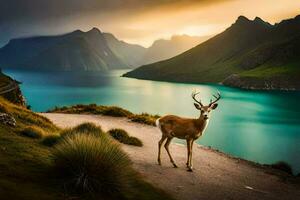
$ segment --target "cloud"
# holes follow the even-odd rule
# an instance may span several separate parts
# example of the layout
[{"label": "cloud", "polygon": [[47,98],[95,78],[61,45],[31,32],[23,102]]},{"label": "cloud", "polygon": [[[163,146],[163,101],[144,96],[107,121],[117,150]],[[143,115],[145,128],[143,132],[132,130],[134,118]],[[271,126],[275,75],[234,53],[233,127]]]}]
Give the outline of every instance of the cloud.
[{"label": "cloud", "polygon": [[60,33],[69,31],[80,28],[83,29],[88,29],[93,23],[97,25],[106,24],[108,28],[110,23],[114,23],[118,24],[117,20],[129,18],[131,16],[150,11],[162,7],[167,7],[186,6],[196,4],[207,5],[227,0],[144,0],[64,0],[0,0],[0,44],[12,37],[29,36],[29,35],[53,33]]},{"label": "cloud", "polygon": [[286,0],[278,0],[275,5],[272,0],[175,0],[0,0],[0,46],[4,45],[10,38],[38,35],[58,34],[72,31],[76,29],[81,29],[85,31],[93,27],[97,27],[102,30],[107,32],[111,32],[119,38],[131,42],[135,42],[146,45],[150,45],[152,41],[158,38],[164,38],[169,37],[174,34],[184,34],[200,35],[215,34],[223,30],[228,26],[240,15],[244,15],[251,17],[259,16],[266,20],[273,22],[277,20],[295,15],[300,5],[300,1]]}]

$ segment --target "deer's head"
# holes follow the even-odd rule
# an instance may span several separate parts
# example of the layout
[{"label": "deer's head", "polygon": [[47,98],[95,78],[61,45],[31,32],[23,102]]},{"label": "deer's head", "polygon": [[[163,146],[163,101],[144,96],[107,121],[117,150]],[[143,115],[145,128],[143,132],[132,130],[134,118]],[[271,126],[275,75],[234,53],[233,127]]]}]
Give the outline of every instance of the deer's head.
[{"label": "deer's head", "polygon": [[201,100],[197,100],[195,96],[199,94],[199,92],[197,93],[193,92],[192,94],[192,98],[193,98],[195,102],[194,105],[196,108],[196,109],[200,110],[200,118],[204,119],[205,120],[209,119],[210,113],[212,110],[216,109],[218,105],[217,102],[218,101],[219,101],[221,97],[220,92],[217,93],[217,95],[213,95],[213,97],[216,99],[214,100],[211,99],[209,104],[207,105],[203,105],[201,102]]}]

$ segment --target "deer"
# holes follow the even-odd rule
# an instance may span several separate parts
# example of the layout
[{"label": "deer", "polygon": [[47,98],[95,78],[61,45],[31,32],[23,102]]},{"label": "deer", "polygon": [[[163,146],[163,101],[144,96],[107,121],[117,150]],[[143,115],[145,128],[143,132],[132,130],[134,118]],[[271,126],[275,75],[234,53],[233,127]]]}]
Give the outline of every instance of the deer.
[{"label": "deer", "polygon": [[191,96],[195,102],[194,103],[195,108],[200,111],[200,117],[195,119],[189,118],[185,118],[173,115],[167,115],[157,119],[156,122],[156,126],[161,130],[162,136],[158,143],[158,156],[157,160],[159,165],[161,165],[161,148],[163,143],[165,142],[164,146],[166,150],[169,157],[171,163],[172,163],[175,169],[177,166],[171,155],[169,150],[169,146],[171,142],[174,137],[181,139],[185,139],[187,144],[187,161],[186,163],[187,171],[193,172],[192,158],[193,144],[195,140],[196,140],[204,134],[204,132],[208,125],[211,111],[216,109],[218,106],[217,102],[221,99],[221,95],[219,91],[218,91],[217,95],[213,95],[214,100],[211,99],[209,104],[205,106],[202,104],[201,100],[197,100],[196,96],[199,94],[194,91]]}]

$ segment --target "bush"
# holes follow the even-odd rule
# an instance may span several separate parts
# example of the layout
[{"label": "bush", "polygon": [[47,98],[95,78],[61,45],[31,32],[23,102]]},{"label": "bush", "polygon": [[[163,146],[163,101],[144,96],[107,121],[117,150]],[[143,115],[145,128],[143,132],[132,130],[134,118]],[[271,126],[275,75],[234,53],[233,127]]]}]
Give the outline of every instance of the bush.
[{"label": "bush", "polygon": [[128,117],[133,114],[132,113],[122,108],[114,106],[97,106],[96,104],[92,104],[86,105],[85,105],[80,104],[69,107],[64,107],[66,106],[59,108],[60,107],[56,107],[53,109],[46,112],[50,112],[67,113],[88,114],[98,114],[111,116],[118,117]]},{"label": "bush", "polygon": [[103,107],[103,109],[101,113],[98,114],[100,114],[116,117],[127,117],[131,115],[132,113],[124,109],[119,107],[112,106],[110,107]]},{"label": "bush", "polygon": [[45,133],[41,128],[34,126],[29,126],[27,127],[21,131],[21,133],[22,135],[27,137],[34,138],[38,139],[43,137],[45,134]]},{"label": "bush", "polygon": [[151,115],[146,113],[142,113],[142,114],[133,115],[129,117],[131,121],[139,123],[141,123],[149,125],[155,126],[155,121],[160,117],[157,115]]},{"label": "bush", "polygon": [[63,141],[56,145],[53,154],[55,168],[60,176],[63,180],[66,187],[77,193],[89,193],[116,194],[120,195],[122,191],[126,191],[134,175],[129,157],[119,148],[119,146],[110,139],[106,140],[92,135],[77,134],[66,138]]},{"label": "bush", "polygon": [[127,144],[130,145],[139,146],[143,146],[143,145],[142,141],[135,137],[133,137],[129,136],[127,132],[125,130],[121,129],[112,129],[107,132],[113,137],[113,138],[117,140],[121,143]]},{"label": "bush", "polygon": [[49,146],[50,147],[54,145],[59,141],[60,137],[59,135],[49,135],[43,138],[45,139],[42,140],[42,144],[46,146]]},{"label": "bush", "polygon": [[100,137],[105,134],[100,126],[96,126],[95,124],[91,123],[84,123],[72,128],[63,130],[61,133],[61,136],[64,137],[68,137],[75,134],[80,134],[93,135],[97,137]]},{"label": "bush", "polygon": [[272,168],[278,169],[287,173],[293,175],[292,169],[290,165],[288,163],[281,161],[279,162],[278,162],[274,164],[271,165]]}]

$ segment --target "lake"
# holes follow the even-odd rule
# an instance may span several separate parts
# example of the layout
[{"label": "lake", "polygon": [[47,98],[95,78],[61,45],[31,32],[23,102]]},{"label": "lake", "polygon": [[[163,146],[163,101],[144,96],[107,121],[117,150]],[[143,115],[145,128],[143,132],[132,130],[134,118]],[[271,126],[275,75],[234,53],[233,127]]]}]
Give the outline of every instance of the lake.
[{"label": "lake", "polygon": [[190,117],[199,117],[199,112],[194,107],[191,92],[195,89],[199,90],[202,101],[208,103],[211,97],[218,89],[223,97],[219,102],[219,106],[212,114],[209,126],[204,136],[196,142],[200,144],[214,148],[237,157],[265,164],[270,164],[279,161],[285,161],[291,165],[295,173],[300,173],[300,105],[300,92],[272,92],[248,91],[216,85],[189,84],[160,82],[132,79],[120,77],[125,71],[114,71],[107,74],[93,73],[84,73],[76,74],[67,72],[47,73],[16,71],[9,71],[4,72],[22,82],[21,88],[32,110],[40,112],[45,111],[56,106],[97,103],[103,105],[114,105],[122,107],[136,113],[146,112],[159,115],[173,114]]}]

